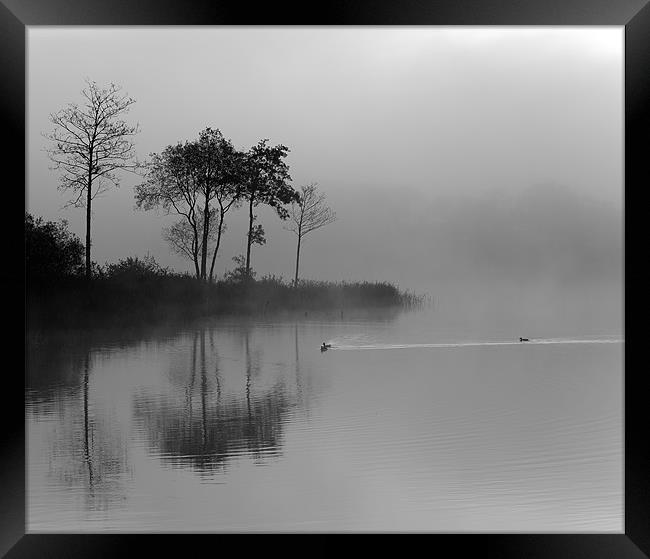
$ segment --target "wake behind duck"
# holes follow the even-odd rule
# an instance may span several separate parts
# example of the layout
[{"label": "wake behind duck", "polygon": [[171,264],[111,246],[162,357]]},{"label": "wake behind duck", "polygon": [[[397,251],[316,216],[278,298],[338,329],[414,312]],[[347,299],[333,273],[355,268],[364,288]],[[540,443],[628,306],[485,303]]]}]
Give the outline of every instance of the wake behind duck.
[{"label": "wake behind duck", "polygon": [[[393,349],[440,348],[489,347],[511,346],[524,344],[532,346],[547,345],[580,344],[620,344],[625,342],[620,338],[606,338],[588,339],[534,338],[536,339],[519,337],[512,341],[468,341],[440,343],[384,343],[355,345],[349,344],[337,344],[335,350],[384,350]],[[323,344],[320,351],[325,351],[331,347],[331,344]]]}]

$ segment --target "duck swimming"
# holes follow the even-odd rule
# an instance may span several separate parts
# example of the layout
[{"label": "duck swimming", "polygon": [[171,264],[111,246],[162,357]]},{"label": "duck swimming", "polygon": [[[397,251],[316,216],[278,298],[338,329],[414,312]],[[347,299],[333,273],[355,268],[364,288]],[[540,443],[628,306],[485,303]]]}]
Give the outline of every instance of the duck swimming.
[{"label": "duck swimming", "polygon": [[519,339],[521,343],[522,342],[529,341],[529,339],[528,338],[524,338],[520,337]]},{"label": "duck swimming", "polygon": [[320,348],[321,352],[325,351],[330,348],[333,346],[331,344],[327,344],[324,342],[323,342]]}]

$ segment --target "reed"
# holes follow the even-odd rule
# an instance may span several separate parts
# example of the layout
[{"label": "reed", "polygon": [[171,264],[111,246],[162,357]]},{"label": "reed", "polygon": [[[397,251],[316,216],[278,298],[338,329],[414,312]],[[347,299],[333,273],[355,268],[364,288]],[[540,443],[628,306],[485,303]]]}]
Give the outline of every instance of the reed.
[{"label": "reed", "polygon": [[352,309],[397,307],[412,309],[425,304],[425,297],[401,291],[393,284],[386,282],[335,282],[303,280],[296,286],[282,278],[266,276],[258,280],[250,279],[242,281],[222,280],[210,284],[198,281],[190,275],[174,273],[166,269],[133,266],[120,270],[115,268],[99,275],[89,282],[80,277],[65,278],[53,283],[27,285],[27,323],[38,324],[44,323],[90,325],[95,321],[103,323],[120,323],[154,319],[177,319],[201,316],[236,314],[250,316],[287,311],[342,311]]}]

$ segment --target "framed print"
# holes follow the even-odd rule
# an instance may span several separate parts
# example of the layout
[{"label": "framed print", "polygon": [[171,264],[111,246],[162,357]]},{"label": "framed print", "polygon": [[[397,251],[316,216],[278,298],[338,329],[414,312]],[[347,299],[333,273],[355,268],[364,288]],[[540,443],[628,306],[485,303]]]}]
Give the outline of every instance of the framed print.
[{"label": "framed print", "polygon": [[[7,365],[2,478],[0,556],[114,556],[145,540],[151,552],[173,555],[226,535],[423,534],[462,552],[478,544],[491,557],[642,557],[650,555],[649,474],[639,349],[635,282],[641,278],[629,249],[645,237],[639,229],[650,87],[650,10],[645,1],[603,2],[341,2],[310,12],[297,8],[208,3],[1,2],[2,102],[11,185],[24,183],[24,240],[17,239],[18,211],[8,203],[5,237],[20,263],[5,266],[2,275],[8,302],[25,295],[15,320],[24,325],[24,380]],[[14,320],[8,319],[6,348],[20,344]]]}]

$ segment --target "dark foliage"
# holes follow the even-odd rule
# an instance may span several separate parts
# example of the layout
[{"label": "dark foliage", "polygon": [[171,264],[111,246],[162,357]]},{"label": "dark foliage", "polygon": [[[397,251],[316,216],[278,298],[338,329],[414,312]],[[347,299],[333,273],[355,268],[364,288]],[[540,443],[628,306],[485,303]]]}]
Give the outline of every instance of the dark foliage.
[{"label": "dark foliage", "polygon": [[423,298],[401,292],[393,284],[364,282],[350,283],[302,281],[296,289],[290,282],[269,275],[259,280],[246,275],[245,261],[242,256],[237,260],[238,266],[221,281],[210,284],[200,281],[188,274],[177,274],[159,266],[152,257],[130,257],[98,269],[92,282],[85,281],[82,277],[72,278],[58,285],[55,290],[31,290],[28,294],[28,320],[33,327],[51,325],[71,327],[95,326],[99,322],[103,326],[137,323],[141,321],[165,321],[212,315],[264,315],[270,313],[305,311],[334,311],[394,307],[409,308],[423,304]]},{"label": "dark foliage", "polygon": [[58,222],[44,221],[42,217],[35,218],[30,214],[25,212],[25,255],[26,275],[28,283],[52,283],[82,274],[84,269],[84,246],[80,239],[68,230],[68,226],[65,220]]},{"label": "dark foliage", "polygon": [[161,267],[152,256],[148,255],[141,259],[138,257],[128,257],[113,264],[109,264],[102,270],[101,274],[107,279],[119,283],[129,285],[133,285],[139,282],[144,282],[154,280],[171,274],[171,270]]}]

